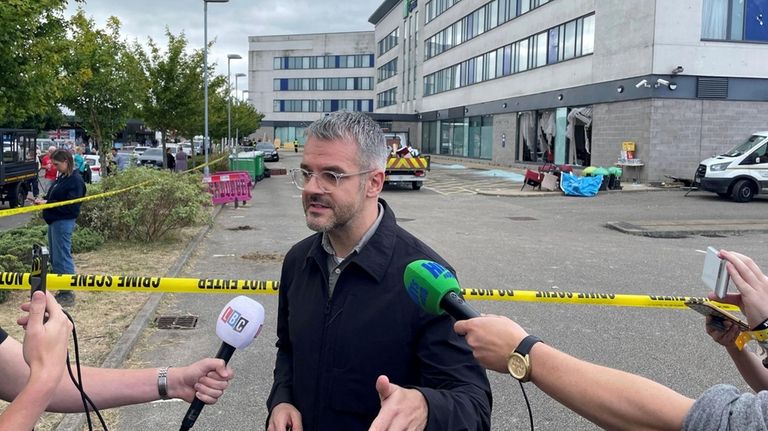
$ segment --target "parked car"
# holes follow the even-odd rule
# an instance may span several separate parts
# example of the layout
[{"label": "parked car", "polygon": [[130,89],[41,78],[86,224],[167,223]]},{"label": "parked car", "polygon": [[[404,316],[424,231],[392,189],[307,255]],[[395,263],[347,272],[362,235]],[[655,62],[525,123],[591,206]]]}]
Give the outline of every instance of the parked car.
[{"label": "parked car", "polygon": [[84,155],[85,161],[90,168],[91,172],[91,183],[98,183],[101,178],[101,165],[100,160],[98,155],[92,155],[88,154]]},{"label": "parked car", "polygon": [[723,154],[706,159],[700,162],[695,175],[693,185],[702,190],[716,193],[722,197],[729,197],[738,202],[748,202],[753,199],[754,195],[761,193],[768,193],[768,131],[754,133],[744,142]]},{"label": "parked car", "polygon": [[147,150],[150,147],[144,146],[135,146],[133,150],[133,154],[137,157],[143,154],[143,152]]},{"label": "parked car", "polygon": [[163,168],[163,157],[162,148],[150,148],[144,151],[142,155],[138,157],[137,165],[142,166],[158,168]]},{"label": "parked car", "polygon": [[255,151],[262,151],[264,154],[264,161],[279,161],[279,155],[277,149],[271,143],[267,143],[261,142],[263,143],[257,143],[255,147]]}]

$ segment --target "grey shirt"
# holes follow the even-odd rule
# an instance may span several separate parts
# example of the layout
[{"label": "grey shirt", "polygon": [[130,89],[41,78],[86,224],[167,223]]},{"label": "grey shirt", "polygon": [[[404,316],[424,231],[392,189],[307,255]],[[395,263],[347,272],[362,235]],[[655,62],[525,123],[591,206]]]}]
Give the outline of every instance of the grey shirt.
[{"label": "grey shirt", "polygon": [[349,262],[351,257],[358,253],[370,239],[376,231],[383,217],[384,211],[382,204],[378,202],[378,217],[369,229],[363,236],[350,254],[344,258],[337,257],[328,236],[325,232],[322,237],[322,245],[324,249],[328,254],[327,263],[329,274],[329,297],[331,297],[340,274]]},{"label": "grey shirt", "polygon": [[736,387],[727,385],[716,385],[705,392],[694,404],[686,416],[681,430],[688,431],[737,431],[768,430],[768,391],[761,391],[756,394],[740,392]]}]

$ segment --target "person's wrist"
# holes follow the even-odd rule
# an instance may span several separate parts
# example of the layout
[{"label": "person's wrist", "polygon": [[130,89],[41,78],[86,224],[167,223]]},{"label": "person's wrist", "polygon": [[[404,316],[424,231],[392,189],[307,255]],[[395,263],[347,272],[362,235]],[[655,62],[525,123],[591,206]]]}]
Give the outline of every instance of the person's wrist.
[{"label": "person's wrist", "polygon": [[158,368],[157,381],[158,394],[161,399],[167,399],[176,398],[175,393],[175,389],[177,386],[173,380],[172,376],[171,369],[170,367],[162,367]]}]

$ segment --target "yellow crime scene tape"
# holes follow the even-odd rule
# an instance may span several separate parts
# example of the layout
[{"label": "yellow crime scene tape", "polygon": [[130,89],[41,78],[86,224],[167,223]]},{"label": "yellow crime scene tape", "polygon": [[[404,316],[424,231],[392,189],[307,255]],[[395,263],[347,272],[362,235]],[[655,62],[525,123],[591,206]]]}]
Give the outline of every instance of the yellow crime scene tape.
[{"label": "yellow crime scene tape", "polygon": [[[223,279],[206,279],[126,276],[76,274],[66,275],[48,274],[46,280],[46,288],[54,290],[103,291],[115,291],[191,293],[238,294],[276,294],[279,289],[279,281]],[[613,306],[630,307],[667,308],[687,309],[685,301],[710,302],[725,310],[738,311],[738,307],[728,304],[718,303],[702,297],[664,296],[629,294],[614,294],[579,292],[510,290],[506,289],[475,289],[467,288],[462,290],[462,294],[466,300],[493,300]],[[0,289],[15,290],[30,288],[30,273],[0,272]]]},{"label": "yellow crime scene tape", "polygon": [[[57,202],[49,204],[44,204],[25,207],[0,210],[0,218],[21,214],[30,213],[40,211],[47,209],[94,200],[112,196],[129,191],[135,188],[143,186],[151,182],[152,181],[147,181],[133,185],[123,189],[106,192],[94,195],[87,196],[66,201]],[[220,158],[184,171],[183,173],[190,172],[202,168],[207,165],[215,163],[227,157],[226,155]]]}]

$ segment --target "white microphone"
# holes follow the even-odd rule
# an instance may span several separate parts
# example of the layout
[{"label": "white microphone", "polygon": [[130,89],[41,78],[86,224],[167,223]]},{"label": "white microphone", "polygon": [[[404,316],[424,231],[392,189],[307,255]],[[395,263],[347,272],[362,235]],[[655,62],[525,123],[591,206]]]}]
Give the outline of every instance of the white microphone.
[{"label": "white microphone", "polygon": [[[238,296],[230,301],[224,308],[217,319],[216,328],[216,334],[223,341],[216,356],[217,359],[222,359],[227,363],[236,349],[243,349],[250,345],[259,333],[263,325],[265,312],[263,306],[258,302],[246,296]],[[196,397],[183,419],[180,431],[187,431],[191,429],[205,404]]]}]

